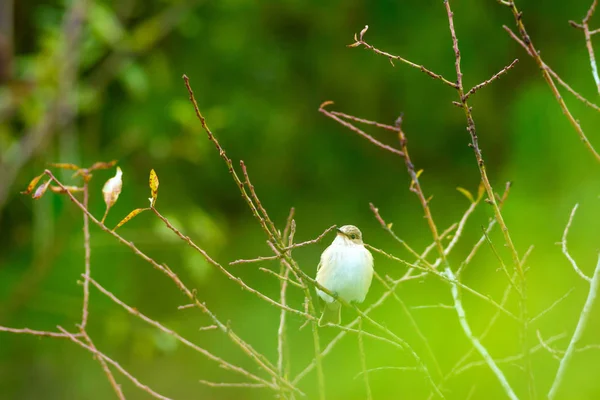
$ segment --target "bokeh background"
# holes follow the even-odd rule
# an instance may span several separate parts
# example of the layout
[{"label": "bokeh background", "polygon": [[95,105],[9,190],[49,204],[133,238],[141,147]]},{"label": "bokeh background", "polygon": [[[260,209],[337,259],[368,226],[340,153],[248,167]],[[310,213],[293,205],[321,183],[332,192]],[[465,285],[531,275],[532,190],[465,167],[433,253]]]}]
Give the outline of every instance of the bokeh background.
[{"label": "bokeh background", "polygon": [[[317,112],[320,102],[333,99],[337,110],[390,124],[402,112],[414,163],[424,171],[421,179],[440,229],[458,220],[469,204],[456,186],[476,192],[479,178],[462,111],[451,104],[456,92],[418,71],[360,49],[347,48],[355,32],[370,24],[366,39],[379,48],[403,56],[453,80],[456,73],[443,1],[354,1],[148,0],[24,1],[4,0],[0,5],[0,325],[53,331],[58,324],[72,330],[80,317],[82,290],[77,283],[84,266],[81,212],[64,197],[48,193],[38,202],[18,193],[52,161],[84,165],[116,159],[124,172],[124,191],[106,220],[112,227],[132,209],[148,205],[148,172],[154,167],[160,179],[159,210],[224,265],[236,259],[270,254],[264,237],[192,111],[181,76],[188,74],[204,116],[236,165],[243,158],[265,206],[281,228],[292,205],[296,208],[297,241],[314,238],[332,224],[356,224],[368,242],[406,259],[410,257],[378,224],[368,207],[372,201],[400,237],[419,250],[432,241],[417,199],[408,189],[409,182],[402,160],[377,148]],[[600,244],[600,169],[567,122],[532,59],[501,28],[515,25],[510,12],[494,1],[457,0],[452,3],[462,56],[465,84],[469,87],[485,80],[516,58],[521,60],[511,72],[473,96],[471,103],[490,179],[499,192],[510,179],[514,185],[503,213],[519,251],[535,246],[528,263],[529,309],[533,316],[573,289],[571,294],[533,326],[528,345],[537,346],[536,329],[545,337],[572,332],[588,290],[557,247],[572,206],[581,204],[570,234],[570,249],[585,273],[592,274]],[[261,389],[216,389],[203,386],[197,380],[236,382],[238,378],[133,317],[92,288],[89,332],[98,347],[159,392],[172,398],[264,399],[273,394]],[[149,212],[121,227],[121,234],[159,261],[169,264],[214,312],[257,349],[275,360],[278,311],[234,285],[172,234]],[[105,399],[114,396],[97,362],[87,352],[64,339],[46,339],[0,332],[0,397],[4,399]],[[92,276],[124,301],[235,364],[253,368],[253,364],[217,331],[197,331],[209,321],[200,312],[176,309],[186,301],[170,281],[102,231],[92,225]],[[581,31],[569,27],[568,19],[581,20],[590,1],[520,1],[526,26],[546,62],[586,98],[598,100]],[[411,309],[446,373],[470,347],[452,310],[443,308]],[[329,399],[365,399],[355,336],[348,336],[324,362]],[[590,399],[600,397],[598,349],[576,355],[561,392],[563,399]],[[430,393],[425,381],[417,372],[388,369],[370,373],[375,398],[424,398]],[[507,283],[491,248],[485,244],[463,277],[466,283],[498,300]],[[505,398],[490,370],[478,366],[454,378],[447,384],[449,398]],[[397,292],[410,307],[451,303],[448,287],[432,278],[404,283]],[[372,315],[407,340],[430,366],[425,350],[398,304],[390,300]],[[497,359],[520,353],[518,326],[502,316],[485,343]],[[290,316],[292,373],[297,374],[312,358],[310,329],[298,330],[303,321]],[[455,268],[464,260],[492,213],[484,203],[471,218],[460,244],[449,259]],[[366,340],[368,368],[413,366],[406,354]],[[544,398],[559,363],[543,349],[532,356],[537,392]],[[600,146],[598,115],[565,92],[564,98],[596,147]],[[276,298],[279,282],[250,265],[229,268],[252,286]],[[466,312],[475,332],[480,334],[495,309],[465,293]],[[90,211],[99,218],[105,210],[100,189],[114,171],[97,171],[91,183]],[[332,237],[321,243],[295,251],[296,258],[306,272],[314,275],[319,255]],[[526,398],[526,383],[518,362],[501,366],[519,394]],[[406,268],[376,255],[376,268],[382,275],[401,276]],[[595,308],[582,344],[598,344],[599,312]],[[149,398],[117,374],[129,399]],[[312,399],[317,395],[314,372],[299,385]],[[499,233],[490,236],[498,252],[511,264]],[[383,289],[375,282],[365,304],[375,301]],[[373,132],[382,142],[398,145],[387,132]],[[301,293],[291,288],[291,305],[301,307]],[[72,182],[70,172],[57,173],[65,183]],[[330,330],[322,330],[323,344],[335,334]],[[567,338],[553,343],[559,349],[566,348]],[[273,261],[262,266],[279,269]],[[591,27],[600,26],[598,15]]]}]

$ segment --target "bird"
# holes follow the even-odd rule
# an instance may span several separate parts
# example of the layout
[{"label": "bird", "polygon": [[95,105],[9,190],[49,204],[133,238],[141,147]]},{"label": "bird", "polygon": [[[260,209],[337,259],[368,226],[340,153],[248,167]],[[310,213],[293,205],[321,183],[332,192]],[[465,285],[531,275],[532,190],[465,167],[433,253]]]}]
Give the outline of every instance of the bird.
[{"label": "bird", "polygon": [[[350,302],[362,303],[368,292],[373,278],[373,255],[365,248],[362,238],[362,232],[354,225],[344,225],[337,229],[337,235],[331,244],[322,254],[317,269],[316,280],[319,284],[345,301]],[[317,289],[317,294],[326,303],[319,321],[319,326],[323,326],[329,323],[339,324],[341,320],[341,303],[334,298],[321,290]]]}]

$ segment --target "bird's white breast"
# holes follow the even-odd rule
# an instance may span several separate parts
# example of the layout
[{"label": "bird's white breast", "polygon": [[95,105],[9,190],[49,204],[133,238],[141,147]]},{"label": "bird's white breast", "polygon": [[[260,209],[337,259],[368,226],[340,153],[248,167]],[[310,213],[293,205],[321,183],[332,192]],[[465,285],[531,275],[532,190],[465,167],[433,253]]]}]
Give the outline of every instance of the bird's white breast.
[{"label": "bird's white breast", "polygon": [[[347,301],[362,302],[365,298],[370,286],[373,274],[373,258],[369,251],[362,245],[344,245],[335,242],[325,250],[321,258],[321,265],[317,275],[317,281],[322,285],[342,298]],[[321,291],[317,290],[318,295],[327,302],[335,301],[332,297]]]}]

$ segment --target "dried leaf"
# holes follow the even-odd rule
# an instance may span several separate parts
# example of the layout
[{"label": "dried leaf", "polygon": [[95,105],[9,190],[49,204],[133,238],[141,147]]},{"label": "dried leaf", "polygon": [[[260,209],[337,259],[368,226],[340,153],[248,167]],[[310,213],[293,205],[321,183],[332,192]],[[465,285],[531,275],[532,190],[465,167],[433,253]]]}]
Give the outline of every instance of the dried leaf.
[{"label": "dried leaf", "polygon": [[152,198],[151,204],[152,208],[155,204],[157,198],[159,182],[157,175],[154,170],[153,168],[150,172],[149,182],[149,186],[151,190],[151,194]]},{"label": "dried leaf", "polygon": [[52,167],[56,168],[72,170],[77,170],[82,169],[76,165],[67,163],[50,163],[49,165]]},{"label": "dried leaf", "polygon": [[91,171],[99,169],[109,169],[116,165],[118,161],[117,160],[113,160],[109,162],[97,162],[91,166],[88,170],[89,171]]},{"label": "dried leaf", "polygon": [[102,190],[104,198],[107,208],[107,210],[115,204],[121,192],[122,186],[122,170],[118,166],[114,177],[109,179],[105,184]]},{"label": "dried leaf", "polygon": [[461,193],[472,203],[474,202],[474,199],[471,193],[467,190],[461,187],[457,187],[456,189]]},{"label": "dried leaf", "polygon": [[37,199],[41,198],[47,189],[51,181],[51,179],[48,179],[45,183],[39,186],[32,197],[33,199]]},{"label": "dried leaf", "polygon": [[114,231],[142,212],[150,209],[148,208],[138,208],[129,213],[125,218],[121,220],[113,230]]},{"label": "dried leaf", "polygon": [[21,192],[21,194],[28,195],[32,192],[35,187],[40,180],[45,174],[46,173],[43,173],[39,175],[32,179],[28,186],[26,190]]},{"label": "dried leaf", "polygon": [[80,192],[83,191],[83,188],[75,186],[64,186],[64,190],[63,188],[58,186],[50,185],[50,188],[52,192],[57,193],[66,193],[67,191],[72,193],[76,192]]}]

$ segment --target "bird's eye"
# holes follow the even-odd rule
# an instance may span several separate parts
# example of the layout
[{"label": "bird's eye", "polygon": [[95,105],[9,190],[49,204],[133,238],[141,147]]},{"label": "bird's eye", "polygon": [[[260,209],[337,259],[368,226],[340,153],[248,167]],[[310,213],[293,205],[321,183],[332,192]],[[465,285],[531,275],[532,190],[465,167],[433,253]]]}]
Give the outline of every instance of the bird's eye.
[{"label": "bird's eye", "polygon": [[351,234],[350,237],[352,239],[356,239],[356,235],[355,234]]}]

